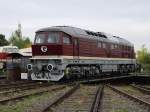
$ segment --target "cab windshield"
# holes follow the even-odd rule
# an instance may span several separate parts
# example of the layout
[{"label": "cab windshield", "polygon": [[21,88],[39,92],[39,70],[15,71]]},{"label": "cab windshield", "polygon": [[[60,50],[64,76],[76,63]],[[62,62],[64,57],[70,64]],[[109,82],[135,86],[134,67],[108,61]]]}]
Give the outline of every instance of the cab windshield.
[{"label": "cab windshield", "polygon": [[59,33],[52,32],[48,34],[47,43],[59,43]]},{"label": "cab windshield", "polygon": [[35,43],[39,44],[46,43],[55,43],[53,44],[58,43],[59,43],[60,38],[60,34],[57,32],[50,32],[47,34],[37,34],[35,38]]},{"label": "cab windshield", "polygon": [[35,43],[40,44],[41,43],[45,43],[45,41],[46,35],[44,34],[37,34],[35,38]]}]

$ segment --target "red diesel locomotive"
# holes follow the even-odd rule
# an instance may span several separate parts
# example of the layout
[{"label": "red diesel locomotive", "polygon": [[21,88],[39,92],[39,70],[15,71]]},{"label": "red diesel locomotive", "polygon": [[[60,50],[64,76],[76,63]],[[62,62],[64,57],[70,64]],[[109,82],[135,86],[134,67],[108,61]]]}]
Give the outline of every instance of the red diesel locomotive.
[{"label": "red diesel locomotive", "polygon": [[106,33],[100,32],[95,32],[78,28],[67,26],[53,26],[55,27],[50,27],[41,29],[36,32],[34,43],[32,46],[32,53],[33,57],[31,59],[31,64],[27,65],[28,72],[28,76],[30,76],[32,80],[45,80],[58,81],[63,78],[65,77],[65,78],[69,79],[73,77],[80,77],[97,76],[102,74],[103,73],[108,73],[117,72],[121,73],[123,72],[127,73],[134,72],[136,68],[136,62],[133,44],[126,40],[122,38],[115,36],[110,35]]}]

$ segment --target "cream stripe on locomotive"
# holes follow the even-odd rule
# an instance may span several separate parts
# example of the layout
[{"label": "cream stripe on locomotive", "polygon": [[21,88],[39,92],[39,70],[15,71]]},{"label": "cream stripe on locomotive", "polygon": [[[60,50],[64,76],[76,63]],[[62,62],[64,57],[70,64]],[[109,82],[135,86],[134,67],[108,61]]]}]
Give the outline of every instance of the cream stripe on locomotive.
[{"label": "cream stripe on locomotive", "polygon": [[101,60],[117,60],[115,61],[120,60],[125,61],[129,60],[134,61],[137,59],[122,58],[110,58],[96,57],[90,57],[76,56],[34,56],[31,58],[29,59],[77,59],[75,60],[80,59],[85,59],[90,60],[88,59],[93,60],[91,59],[96,60],[94,59]]}]

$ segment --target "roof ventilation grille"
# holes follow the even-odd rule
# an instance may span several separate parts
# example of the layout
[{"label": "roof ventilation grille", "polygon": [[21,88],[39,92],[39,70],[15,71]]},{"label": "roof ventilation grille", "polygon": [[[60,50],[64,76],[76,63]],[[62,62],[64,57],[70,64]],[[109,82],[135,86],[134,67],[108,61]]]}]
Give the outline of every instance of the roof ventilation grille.
[{"label": "roof ventilation grille", "polygon": [[97,36],[98,37],[107,38],[107,36],[106,36],[100,32],[97,32],[85,31],[88,35]]}]

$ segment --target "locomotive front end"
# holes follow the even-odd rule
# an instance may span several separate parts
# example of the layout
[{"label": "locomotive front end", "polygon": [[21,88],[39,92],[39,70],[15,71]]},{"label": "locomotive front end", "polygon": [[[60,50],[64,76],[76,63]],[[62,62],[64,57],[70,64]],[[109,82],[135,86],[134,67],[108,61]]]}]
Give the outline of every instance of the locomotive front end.
[{"label": "locomotive front end", "polygon": [[62,60],[60,56],[60,55],[62,51],[60,41],[61,41],[60,36],[61,36],[61,32],[55,31],[39,31],[37,32],[36,33],[35,40],[33,45],[32,46],[32,53],[33,57],[31,59],[31,63],[27,65],[28,75],[31,80],[47,80],[56,81],[60,80],[63,76],[62,64]]},{"label": "locomotive front end", "polygon": [[60,80],[63,76],[62,67],[61,69],[62,65],[61,67],[62,63],[61,65],[61,59],[57,59],[51,58],[53,59],[48,58],[50,59],[46,58],[44,59],[38,58],[32,58],[31,60],[31,64],[29,64],[27,65],[28,73],[31,79],[34,80],[47,80],[56,81]]}]

